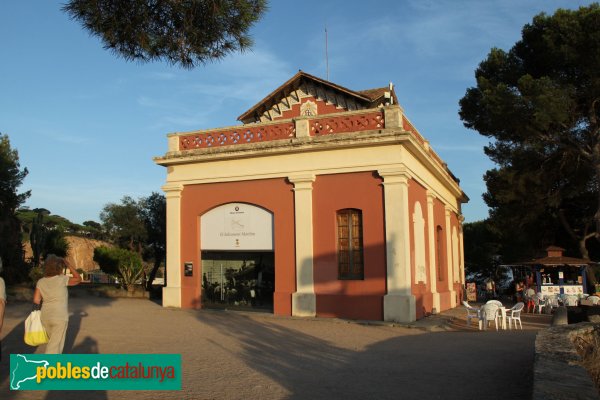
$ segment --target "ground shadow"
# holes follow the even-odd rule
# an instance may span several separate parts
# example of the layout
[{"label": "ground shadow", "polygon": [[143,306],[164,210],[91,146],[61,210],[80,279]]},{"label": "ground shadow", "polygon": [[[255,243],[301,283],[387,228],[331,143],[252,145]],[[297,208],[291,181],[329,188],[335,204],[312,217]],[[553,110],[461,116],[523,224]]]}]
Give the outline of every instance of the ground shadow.
[{"label": "ground shadow", "polygon": [[[70,315],[63,353],[98,353],[97,345],[92,344],[93,338],[86,337],[83,342],[75,345],[81,327],[82,321],[86,316],[90,303],[95,307],[110,306],[114,300],[89,296],[85,288],[69,289],[70,294],[69,307]],[[26,345],[23,340],[24,334],[24,322],[13,324],[13,328],[2,338],[2,361],[0,365],[0,398],[11,398],[6,392],[10,392],[9,374],[10,370],[10,354],[40,354],[44,352],[46,346],[33,347]],[[30,312],[32,307],[30,302],[13,301],[9,299],[6,309],[4,330],[6,329],[9,321],[24,321]],[[67,398],[63,395],[49,398],[62,399]],[[107,397],[89,397],[86,393],[86,398],[103,399]],[[48,396],[54,396],[51,391]],[[70,398],[82,397],[78,395]]]},{"label": "ground shadow", "polygon": [[82,319],[88,316],[88,313],[79,307],[73,311],[69,314],[69,323],[66,335],[63,353],[78,353],[74,348],[74,344],[81,327]]},{"label": "ground shadow", "polygon": [[[85,398],[87,400],[104,400],[108,399],[106,391],[48,391],[44,400],[54,400],[77,399]],[[98,344],[96,340],[89,336],[86,336],[79,344],[71,349],[70,353],[77,354],[99,354]]]},{"label": "ground shadow", "polygon": [[[345,340],[342,345],[270,322],[265,318],[257,320],[249,316],[237,315],[229,318],[200,311],[199,319],[217,328],[221,334],[235,338],[242,348],[231,352],[249,367],[281,384],[290,394],[287,399],[321,399],[342,398],[346,399],[385,398],[419,399],[428,398],[460,399],[485,397],[489,399],[530,399],[532,391],[535,332],[453,332],[410,334],[398,329],[398,336],[372,344],[361,350],[346,347],[353,340]],[[357,330],[368,335],[370,329],[384,329],[374,326]],[[226,393],[224,397],[236,398],[235,393]],[[342,325],[337,328],[343,336],[345,330]],[[331,323],[319,321],[306,321],[306,323]],[[269,398],[269,394],[264,392],[264,398]]]}]

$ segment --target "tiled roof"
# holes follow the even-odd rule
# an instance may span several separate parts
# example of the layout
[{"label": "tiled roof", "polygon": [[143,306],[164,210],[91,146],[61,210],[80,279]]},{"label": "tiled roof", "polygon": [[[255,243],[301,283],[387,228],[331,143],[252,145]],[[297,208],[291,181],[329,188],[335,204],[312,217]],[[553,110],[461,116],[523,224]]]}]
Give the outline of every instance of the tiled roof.
[{"label": "tiled roof", "polygon": [[[359,91],[357,92],[371,99],[372,106],[377,106],[377,103],[384,102],[385,95],[390,92],[390,87],[383,87],[377,88]],[[397,100],[395,92],[392,87],[391,94],[394,104],[398,104],[398,100]]]},{"label": "tiled roof", "polygon": [[546,257],[535,259],[531,261],[522,263],[522,264],[529,265],[557,266],[569,265],[573,266],[586,265],[590,264],[590,261],[588,260],[578,258],[568,257],[560,256],[562,257]]},{"label": "tiled roof", "polygon": [[[352,97],[363,104],[368,107],[374,106],[377,101],[383,97],[386,91],[389,91],[389,88],[379,88],[360,91],[354,91],[326,80],[320,78],[300,70],[299,72],[248,110],[238,117],[238,120],[243,121],[262,110],[268,109],[274,104],[299,86],[303,79],[307,79],[316,83],[327,87],[348,96]],[[397,100],[395,94],[392,89],[392,95],[397,105]]]},{"label": "tiled roof", "polygon": [[358,92],[368,97],[373,101],[378,99],[384,96],[385,92],[389,90],[389,88],[385,87],[381,87],[383,88],[378,88],[370,89],[359,91]]}]

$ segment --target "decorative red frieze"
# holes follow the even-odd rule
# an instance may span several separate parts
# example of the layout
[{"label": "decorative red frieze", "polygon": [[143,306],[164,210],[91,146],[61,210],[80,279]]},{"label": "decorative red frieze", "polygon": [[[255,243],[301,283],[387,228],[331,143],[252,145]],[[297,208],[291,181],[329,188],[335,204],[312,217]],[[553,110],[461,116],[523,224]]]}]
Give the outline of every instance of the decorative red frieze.
[{"label": "decorative red frieze", "polygon": [[316,136],[327,135],[331,134],[353,132],[370,130],[383,129],[384,127],[384,116],[383,112],[372,112],[374,113],[358,114],[343,116],[324,118],[319,118],[310,120],[310,136]]},{"label": "decorative red frieze", "polygon": [[295,136],[295,127],[292,121],[285,123],[253,127],[243,126],[236,128],[220,131],[216,131],[186,135],[179,138],[179,150],[188,150],[202,148],[207,148],[250,143],[270,141],[291,138]]},{"label": "decorative red frieze", "polygon": [[322,100],[317,99],[313,97],[309,97],[302,99],[300,103],[293,104],[290,109],[282,112],[280,116],[272,118],[275,120],[278,119],[285,119],[294,118],[302,116],[306,116],[301,113],[301,108],[304,103],[311,101],[315,103],[317,108],[317,115],[323,115],[347,111],[347,108],[340,109],[334,104],[329,104]]}]

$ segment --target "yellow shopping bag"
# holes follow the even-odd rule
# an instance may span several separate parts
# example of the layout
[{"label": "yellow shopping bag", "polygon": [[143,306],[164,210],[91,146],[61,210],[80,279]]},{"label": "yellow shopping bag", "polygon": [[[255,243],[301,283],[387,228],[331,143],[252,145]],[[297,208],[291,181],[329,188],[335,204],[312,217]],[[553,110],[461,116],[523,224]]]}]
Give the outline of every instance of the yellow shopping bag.
[{"label": "yellow shopping bag", "polygon": [[41,311],[37,310],[32,311],[25,321],[25,330],[24,339],[25,343],[31,346],[38,346],[42,344],[48,343],[49,339],[47,334],[41,322]]}]

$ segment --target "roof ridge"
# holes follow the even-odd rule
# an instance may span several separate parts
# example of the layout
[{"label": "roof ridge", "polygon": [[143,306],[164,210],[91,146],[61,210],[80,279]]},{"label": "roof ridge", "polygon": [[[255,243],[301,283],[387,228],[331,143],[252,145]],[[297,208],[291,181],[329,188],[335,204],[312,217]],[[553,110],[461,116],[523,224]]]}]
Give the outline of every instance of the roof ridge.
[{"label": "roof ridge", "polygon": [[360,100],[367,103],[371,103],[373,99],[365,94],[360,92],[355,91],[329,81],[299,70],[296,74],[274,90],[264,98],[258,102],[237,118],[240,122],[248,118],[259,109],[270,101],[274,101],[275,98],[283,92],[287,87],[304,78],[308,79],[329,87],[334,90],[346,93],[348,95],[355,97]]}]

